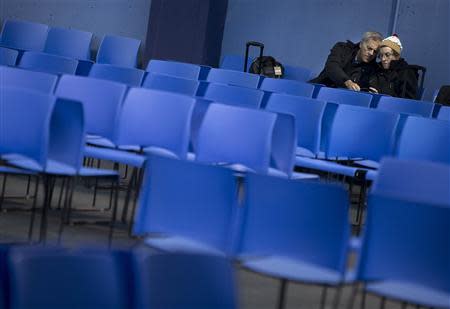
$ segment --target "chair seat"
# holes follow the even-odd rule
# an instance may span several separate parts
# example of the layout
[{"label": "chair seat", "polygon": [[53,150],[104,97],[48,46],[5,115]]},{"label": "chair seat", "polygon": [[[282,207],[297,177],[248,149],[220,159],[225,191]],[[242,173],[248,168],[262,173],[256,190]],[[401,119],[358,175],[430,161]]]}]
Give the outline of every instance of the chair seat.
[{"label": "chair seat", "polygon": [[148,147],[144,148],[144,153],[149,154],[155,154],[161,156],[169,157],[170,158],[179,159],[179,157],[173,152],[169,150],[163,148],[151,146],[152,147]]},{"label": "chair seat", "polygon": [[17,168],[8,166],[0,166],[0,174],[8,174],[27,175],[34,175],[35,173],[35,172],[27,170]]},{"label": "chair seat", "polygon": [[225,256],[225,253],[215,248],[208,245],[189,238],[178,236],[168,236],[166,237],[149,237],[144,240],[145,244],[157,249],[168,252],[181,252],[198,253],[203,254]]},{"label": "chair seat", "polygon": [[146,157],[142,155],[121,150],[108,148],[103,148],[91,146],[86,146],[84,152],[84,156],[104,160],[108,160],[140,168],[142,167],[146,159]]},{"label": "chair seat", "polygon": [[296,155],[299,156],[312,158],[316,157],[314,156],[316,155],[309,150],[305,148],[301,147],[297,147],[296,150]]},{"label": "chair seat", "polygon": [[295,159],[296,166],[317,170],[334,173],[350,177],[354,177],[356,172],[358,168],[347,166],[342,165],[334,162],[315,159],[303,157],[298,157],[298,155]]},{"label": "chair seat", "polygon": [[276,256],[267,256],[269,257],[254,258],[242,261],[242,266],[256,272],[275,277],[284,278],[289,280],[307,283],[328,284],[334,285],[344,281],[341,274],[339,272],[309,263],[291,259],[286,257]]},{"label": "chair seat", "polygon": [[374,181],[378,176],[378,171],[372,170],[368,170],[366,174],[366,179],[372,181]]},{"label": "chair seat", "polygon": [[359,160],[361,161],[356,161],[355,164],[360,165],[364,167],[375,169],[378,169],[380,165],[380,163],[376,161],[370,160]]},{"label": "chair seat", "polygon": [[78,175],[82,177],[110,177],[119,176],[118,172],[114,170],[96,168],[84,167],[82,167],[79,172]]},{"label": "chair seat", "polygon": [[56,175],[69,176],[76,176],[77,172],[76,168],[60,162],[51,159],[47,160],[45,168],[35,161],[31,159],[18,155],[9,155],[4,157],[8,162],[10,164],[23,169],[35,172],[44,172],[48,174]]},{"label": "chair seat", "polygon": [[389,281],[384,281],[384,282],[368,284],[366,287],[367,291],[393,299],[397,299],[422,306],[442,308],[450,308],[450,293],[439,291],[415,284],[407,283],[409,282]]}]

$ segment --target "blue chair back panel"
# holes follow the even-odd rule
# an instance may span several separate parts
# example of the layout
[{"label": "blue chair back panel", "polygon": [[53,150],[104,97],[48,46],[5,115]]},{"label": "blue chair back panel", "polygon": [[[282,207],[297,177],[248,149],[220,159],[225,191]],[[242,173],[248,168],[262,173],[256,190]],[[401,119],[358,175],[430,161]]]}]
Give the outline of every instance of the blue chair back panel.
[{"label": "blue chair back panel", "polygon": [[232,222],[235,210],[236,186],[236,181],[231,170],[215,166],[199,164],[191,161],[179,160],[151,155],[148,159],[139,204],[135,218],[134,233],[138,235],[144,235],[148,233],[160,233],[170,235],[179,235],[205,244],[224,252],[229,251],[230,246]]},{"label": "blue chair back panel", "polygon": [[253,174],[248,174],[244,182],[244,190],[245,194],[242,218],[240,226],[239,240],[237,242],[237,255],[262,256],[272,255],[298,259],[322,266],[341,271],[345,269],[347,247],[350,230],[348,222],[348,194],[343,187],[332,184],[293,181],[280,178]]},{"label": "blue chair back panel", "polygon": [[0,88],[2,100],[0,100],[1,108],[0,149],[0,153],[5,154],[19,154],[32,159],[42,166],[45,166],[47,155],[47,148],[49,140],[50,122],[51,115],[56,99],[55,97],[47,95],[16,88]]},{"label": "blue chair back panel", "polygon": [[18,55],[19,54],[17,50],[12,49],[3,47],[0,46],[0,65],[11,66],[15,66],[17,61]]},{"label": "blue chair back panel", "polygon": [[269,167],[273,132],[276,120],[276,114],[260,110],[249,109],[219,104],[211,104],[206,113],[199,131],[196,158],[199,162],[218,163],[242,164],[260,173],[267,173]]},{"label": "blue chair back panel", "polygon": [[198,80],[200,75],[201,67],[198,65],[187,63],[178,62],[172,61],[154,60],[150,60],[147,66],[146,71],[152,73],[162,74],[182,78],[194,80]]},{"label": "blue chair back panel", "polygon": [[371,103],[372,98],[371,94],[341,89],[322,87],[319,91],[318,96],[317,94],[317,99],[330,102],[341,104],[351,105],[363,107],[369,107]]},{"label": "blue chair back panel", "polygon": [[212,68],[209,72],[207,77],[207,81],[213,83],[218,83],[227,84],[231,85],[256,89],[258,88],[260,80],[260,76],[259,75],[242,72],[231,70],[220,69]]},{"label": "blue chair back panel", "polygon": [[442,120],[450,121],[450,106],[441,106],[439,110],[437,115],[437,119]]},{"label": "blue chair back panel", "polygon": [[0,66],[0,83],[1,87],[13,87],[22,88],[43,93],[44,94],[52,94],[58,80],[58,76],[49,73],[30,71],[22,69],[17,68],[7,67]]},{"label": "blue chair back panel", "polygon": [[400,118],[398,114],[386,112],[346,105],[340,105],[337,110],[331,128],[328,146],[326,151],[327,157],[340,157],[361,158],[378,161],[384,156],[391,154],[393,149],[396,129]]},{"label": "blue chair back panel", "polygon": [[99,47],[96,58],[96,63],[109,64],[117,66],[133,68],[137,66],[138,53],[141,42],[140,40],[135,39],[121,36],[105,35],[102,40]]},{"label": "blue chair back panel", "polygon": [[197,92],[200,83],[196,80],[194,80],[167,75],[161,74],[151,73],[147,73],[142,84],[142,87],[156,90],[160,90],[182,94],[190,96],[195,96]]},{"label": "blue chair back panel", "polygon": [[129,295],[126,294],[126,284],[120,276],[119,264],[111,253],[55,252],[40,249],[35,252],[28,250],[24,252],[12,252],[10,257],[11,289],[11,308],[23,309],[28,308],[46,308],[50,309],[65,308],[127,308],[130,304]]},{"label": "blue chair back panel", "polygon": [[272,92],[288,94],[297,96],[312,97],[314,89],[314,85],[290,80],[278,79],[268,78],[264,78],[259,89]]},{"label": "blue chair back panel", "polygon": [[[371,188],[371,192],[376,195],[382,195],[389,198],[414,201],[418,203],[424,203],[438,205],[444,205],[449,203],[450,199],[450,190],[448,190],[450,181],[450,165],[439,163],[417,160],[401,160],[387,157],[382,160],[379,170],[378,175]],[[410,177],[412,169],[414,172],[414,177]]]},{"label": "blue chair back panel", "polygon": [[314,154],[319,152],[322,119],[325,109],[327,103],[322,101],[308,98],[287,95],[279,94],[272,94],[269,100],[266,109],[275,112],[291,114],[295,116],[297,132],[297,147],[303,147],[309,150]]},{"label": "blue chair back panel", "polygon": [[21,50],[25,50],[42,51],[44,47],[47,36],[48,30],[48,26],[44,24],[19,20],[8,19],[4,22],[0,39],[0,45],[12,48]]},{"label": "blue chair back panel", "polygon": [[397,152],[396,157],[404,159],[412,159],[425,160],[450,164],[450,146],[448,142],[450,139],[450,122],[446,121],[431,119],[416,117],[408,117],[406,120],[397,145]]},{"label": "blue chair back panel", "polygon": [[286,79],[290,80],[294,80],[302,82],[306,82],[310,80],[312,77],[312,72],[311,70],[306,68],[287,65],[284,65],[284,69],[285,69],[283,78]]},{"label": "blue chair back panel", "polygon": [[380,99],[376,108],[380,110],[402,113],[412,115],[417,115],[425,117],[431,117],[435,104],[428,102],[420,101],[416,100],[399,98],[386,96],[380,97]]},{"label": "blue chair back panel", "polygon": [[44,50],[44,52],[61,56],[66,57],[73,58],[77,60],[90,60],[90,46],[93,35],[91,32],[89,32],[73,29],[67,29],[63,28],[51,27],[48,32],[48,34]]},{"label": "blue chair back panel", "polygon": [[253,89],[213,83],[207,83],[205,93],[201,96],[205,99],[225,104],[230,105],[253,108],[260,108],[263,98],[265,92],[255,89]]},{"label": "blue chair back panel", "polygon": [[291,176],[294,168],[294,164],[296,148],[297,134],[295,116],[290,114],[278,113],[276,122],[273,130],[272,143],[271,166],[285,173],[289,177]]},{"label": "blue chair back panel", "polygon": [[226,259],[222,257],[214,256],[187,254],[158,254],[147,257],[140,262],[138,267],[139,271],[136,275],[138,279],[137,285],[137,308],[179,308],[187,306],[191,308],[208,308],[231,309],[238,308],[236,293],[236,281],[232,264]]},{"label": "blue chair back panel", "polygon": [[77,68],[78,62],[77,60],[70,58],[38,52],[29,51],[24,53],[21,58],[18,66],[22,68],[38,71],[54,74],[75,74]]},{"label": "blue chair back panel", "polygon": [[171,151],[180,158],[185,158],[188,151],[192,112],[194,108],[195,100],[187,96],[154,90],[139,88],[131,88],[128,93],[121,110],[119,123],[118,134],[116,142],[119,145],[138,145],[143,147],[152,146],[163,148]]},{"label": "blue chair back panel", "polygon": [[138,87],[141,85],[144,75],[145,71],[134,68],[128,67],[121,67],[109,64],[95,63],[91,68],[88,76],[90,77],[109,80],[119,82],[127,85],[131,87]]},{"label": "blue chair back panel", "polygon": [[78,101],[83,104],[85,123],[85,129],[88,134],[98,135],[109,139],[114,140],[117,127],[117,118],[128,87],[116,82],[85,77],[68,75],[65,75],[61,77],[54,94],[60,97]]}]

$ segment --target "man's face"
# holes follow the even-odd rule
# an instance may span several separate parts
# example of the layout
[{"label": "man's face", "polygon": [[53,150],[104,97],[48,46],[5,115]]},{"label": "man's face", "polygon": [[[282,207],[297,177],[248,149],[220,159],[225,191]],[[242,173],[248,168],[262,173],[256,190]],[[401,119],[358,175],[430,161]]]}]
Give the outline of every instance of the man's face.
[{"label": "man's face", "polygon": [[372,61],[377,55],[378,49],[380,42],[378,41],[372,40],[368,40],[368,41],[360,43],[360,49],[358,52],[358,60],[367,63]]}]

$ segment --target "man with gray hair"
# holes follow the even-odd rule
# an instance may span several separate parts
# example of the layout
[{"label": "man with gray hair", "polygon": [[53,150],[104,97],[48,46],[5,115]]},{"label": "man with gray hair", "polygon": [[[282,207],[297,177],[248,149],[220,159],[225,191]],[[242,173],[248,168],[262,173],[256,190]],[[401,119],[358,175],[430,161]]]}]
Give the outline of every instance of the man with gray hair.
[{"label": "man with gray hair", "polygon": [[369,86],[369,77],[377,69],[376,60],[379,45],[383,38],[380,33],[371,31],[364,33],[360,43],[354,43],[350,41],[344,42],[339,42],[334,45],[328,57],[324,68],[317,78],[310,80],[311,83],[323,84],[329,87],[334,87],[345,88],[356,91],[364,90],[368,90]]}]

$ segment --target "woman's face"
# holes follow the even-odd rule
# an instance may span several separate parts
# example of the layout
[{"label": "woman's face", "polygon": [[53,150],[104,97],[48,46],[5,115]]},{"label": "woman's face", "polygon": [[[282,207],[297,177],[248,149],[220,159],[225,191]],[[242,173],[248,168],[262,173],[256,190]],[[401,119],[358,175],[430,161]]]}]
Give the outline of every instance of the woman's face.
[{"label": "woman's face", "polygon": [[390,62],[393,60],[397,60],[401,57],[400,56],[395,54],[394,52],[390,47],[384,46],[385,47],[381,47],[379,51],[378,56],[382,65],[384,69],[389,69],[390,65]]}]

